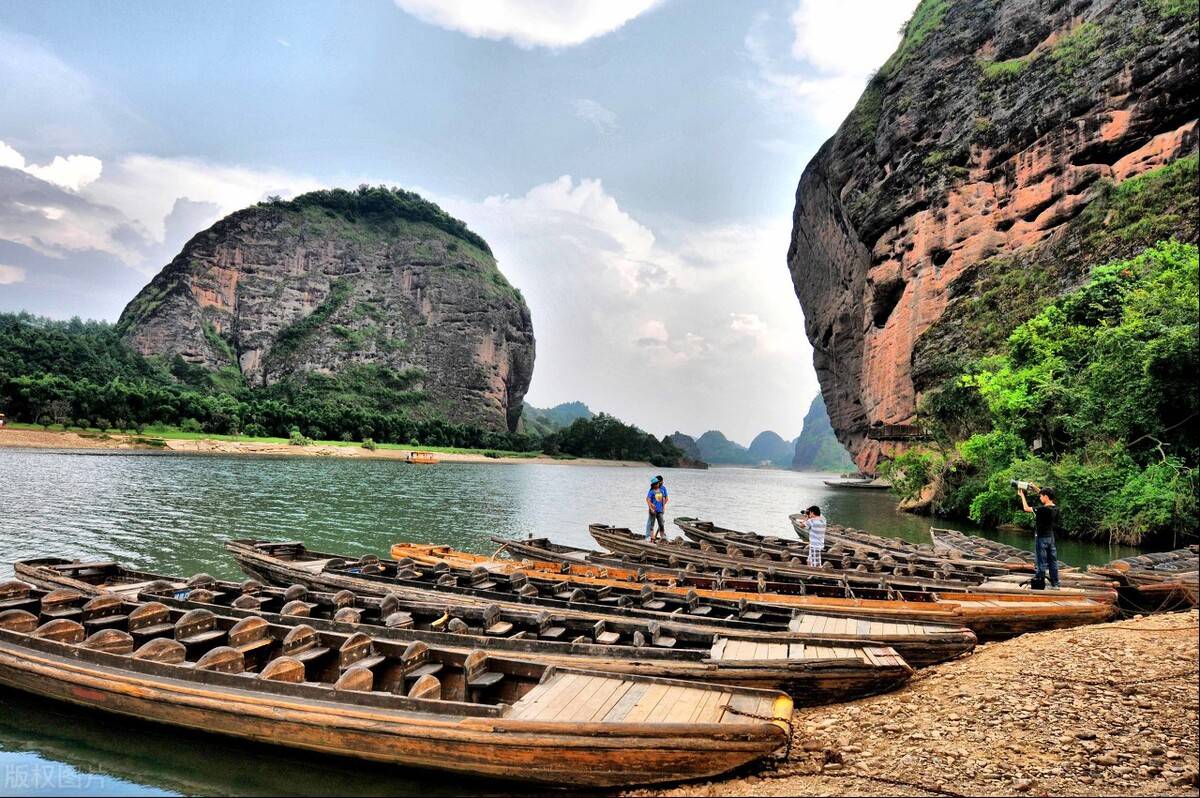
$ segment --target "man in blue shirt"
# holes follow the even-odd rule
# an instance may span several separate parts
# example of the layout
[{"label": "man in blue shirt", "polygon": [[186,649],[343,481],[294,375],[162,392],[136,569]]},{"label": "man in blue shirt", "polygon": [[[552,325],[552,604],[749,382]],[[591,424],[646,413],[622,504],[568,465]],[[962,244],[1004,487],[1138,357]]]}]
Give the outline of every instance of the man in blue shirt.
[{"label": "man in blue shirt", "polygon": [[[648,507],[648,518],[645,531],[646,538],[652,542],[658,540],[666,538],[664,519],[664,511],[669,499],[664,483],[663,477],[660,475],[653,478],[646,496],[646,503]],[[658,530],[656,534],[654,528],[657,520]]]}]

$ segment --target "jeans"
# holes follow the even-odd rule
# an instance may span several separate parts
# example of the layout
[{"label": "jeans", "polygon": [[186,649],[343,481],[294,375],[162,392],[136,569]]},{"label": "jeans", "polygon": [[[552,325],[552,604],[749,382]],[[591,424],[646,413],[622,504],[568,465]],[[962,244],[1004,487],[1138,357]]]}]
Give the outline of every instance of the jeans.
[{"label": "jeans", "polygon": [[1049,572],[1049,582],[1055,588],[1059,587],[1059,577],[1057,557],[1055,542],[1053,535],[1035,536],[1035,556],[1037,573],[1044,578],[1047,571]]},{"label": "jeans", "polygon": [[648,517],[645,530],[645,535],[648,540],[652,539],[652,535],[654,528],[656,519],[659,531],[665,536],[665,527],[664,523],[663,512],[659,511],[648,510]]}]

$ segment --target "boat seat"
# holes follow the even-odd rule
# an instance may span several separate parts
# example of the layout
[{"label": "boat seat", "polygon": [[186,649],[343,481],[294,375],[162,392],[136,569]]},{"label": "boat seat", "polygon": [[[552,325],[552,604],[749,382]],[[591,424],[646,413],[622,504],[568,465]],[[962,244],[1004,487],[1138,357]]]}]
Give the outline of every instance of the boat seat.
[{"label": "boat seat", "polygon": [[538,637],[543,639],[554,640],[561,638],[566,632],[566,628],[555,624],[551,616],[547,613],[542,613],[537,617],[538,631]]},{"label": "boat seat", "polygon": [[82,611],[78,604],[83,597],[81,593],[66,589],[56,589],[47,593],[42,597],[40,605],[40,614],[43,620],[64,619],[78,619],[82,617]]},{"label": "boat seat", "polygon": [[642,608],[653,610],[662,610],[667,606],[665,601],[655,598],[655,594],[652,588],[648,585],[644,585],[639,594]]},{"label": "boat seat", "polygon": [[229,640],[228,645],[239,651],[244,655],[270,647],[274,641],[268,636],[269,624],[261,617],[256,616],[244,618],[239,621],[228,632]]},{"label": "boat seat", "polygon": [[470,627],[466,622],[458,618],[452,618],[446,623],[445,627],[447,632],[457,634],[464,634],[469,632]]},{"label": "boat seat", "polygon": [[486,634],[490,636],[505,636],[512,632],[514,625],[510,622],[501,620],[500,615],[500,608],[495,605],[490,605],[483,611],[483,628]]},{"label": "boat seat", "polygon": [[127,632],[111,628],[107,628],[97,631],[86,638],[82,644],[85,648],[114,654],[127,655],[133,653],[135,645],[133,637]]},{"label": "boat seat", "polygon": [[279,611],[283,615],[298,617],[310,617],[311,613],[312,605],[306,602],[298,600],[288,601]]},{"label": "boat seat", "polygon": [[289,683],[303,683],[305,676],[305,669],[303,663],[290,656],[281,656],[268,662],[259,674],[258,678],[269,681],[275,681]]},{"label": "boat seat", "polygon": [[394,593],[389,593],[380,600],[379,608],[381,617],[386,617],[392,613],[399,611],[402,604],[402,600],[400,596]]},{"label": "boat seat", "polygon": [[125,625],[129,616],[123,612],[123,602],[115,595],[102,595],[91,599],[83,605],[81,612],[83,625],[90,631],[94,631],[104,628],[111,628]]},{"label": "boat seat", "polygon": [[672,648],[677,644],[677,639],[671,635],[669,631],[664,629],[660,624],[655,623],[651,623],[648,628],[651,635],[651,644],[657,647]]},{"label": "boat seat", "polygon": [[372,638],[363,633],[359,632],[348,637],[338,650],[338,669],[343,672],[353,666],[371,669],[386,661],[387,657],[376,652]]},{"label": "boat seat", "polygon": [[516,592],[522,597],[529,598],[535,597],[539,595],[537,587],[532,584],[526,584]]},{"label": "boat seat", "polygon": [[189,590],[187,594],[187,600],[199,603],[205,603],[210,604],[215,603],[218,594],[214,590],[203,587]]},{"label": "boat seat", "polygon": [[292,584],[284,590],[282,597],[285,602],[295,600],[304,599],[308,594],[308,590],[306,586],[299,584]]},{"label": "boat seat", "polygon": [[504,673],[488,670],[489,659],[484,651],[476,649],[469,654],[463,664],[464,681],[467,685],[468,700],[479,697],[482,693],[500,683],[504,678]]},{"label": "boat seat", "polygon": [[232,606],[239,609],[250,610],[256,610],[262,607],[263,601],[259,596],[244,594],[239,596],[232,602]]},{"label": "boat seat", "polygon": [[11,609],[35,610],[39,605],[39,600],[31,595],[31,585],[17,580],[8,580],[0,584],[0,611]]},{"label": "boat seat", "polygon": [[214,643],[225,636],[225,631],[217,627],[216,616],[210,611],[206,609],[194,609],[187,612],[176,621],[174,629],[174,638],[190,649]]},{"label": "boat seat", "polygon": [[592,595],[593,599],[600,600],[608,599],[612,592],[612,587],[607,585],[598,587],[594,590]]},{"label": "boat seat", "polygon": [[186,581],[185,585],[190,588],[193,587],[202,587],[215,585],[216,581],[214,577],[204,572],[200,572]]},{"label": "boat seat", "polygon": [[457,586],[457,579],[454,575],[447,573],[443,573],[436,579],[436,584],[440,586]]},{"label": "boat seat", "polygon": [[74,620],[66,618],[55,618],[40,625],[30,634],[34,637],[58,642],[75,644],[83,642],[85,635],[85,629],[81,624]]},{"label": "boat seat", "polygon": [[607,630],[605,620],[598,620],[593,629],[593,637],[596,643],[604,645],[612,645],[617,643],[620,639],[620,633]]},{"label": "boat seat", "polygon": [[319,637],[313,628],[305,624],[301,624],[289,631],[281,643],[281,648],[284,655],[292,657],[307,665],[321,658],[330,653],[331,649],[322,645]]},{"label": "boat seat", "polygon": [[384,573],[385,567],[379,562],[362,564],[357,570],[357,572],[366,575],[376,575]]},{"label": "boat seat", "polygon": [[434,675],[442,671],[444,666],[441,662],[431,661],[428,647],[423,641],[414,641],[407,646],[401,656],[401,664],[402,682],[416,680],[426,675]]},{"label": "boat seat", "polygon": [[38,625],[38,618],[33,613],[20,609],[8,609],[0,612],[0,629],[14,632],[27,633],[34,631]]},{"label": "boat seat", "polygon": [[701,605],[689,610],[689,614],[699,616],[703,616],[711,614],[713,608],[709,605]]},{"label": "boat seat", "polygon": [[354,607],[356,603],[356,598],[354,593],[348,590],[340,590],[333,597],[334,606],[338,608],[349,607]]},{"label": "boat seat", "polygon": [[373,672],[369,668],[356,664],[342,673],[334,684],[334,688],[338,690],[346,690],[368,692],[373,689],[375,677]]},{"label": "boat seat", "polygon": [[514,571],[509,577],[509,586],[511,590],[518,591],[529,583],[528,575],[523,571]]},{"label": "boat seat", "polygon": [[170,615],[168,607],[160,602],[152,601],[136,607],[130,611],[127,622],[127,630],[137,639],[144,639],[156,637],[172,632],[174,627],[169,619]]},{"label": "boat seat", "polygon": [[407,694],[408,698],[431,700],[440,700],[442,696],[442,686],[440,680],[435,676],[431,674],[423,674],[415,682],[409,690]]},{"label": "boat seat", "polygon": [[240,651],[228,646],[218,646],[205,653],[194,665],[196,670],[235,674],[243,673],[245,669],[244,656]]},{"label": "boat seat", "polygon": [[332,617],[335,622],[354,624],[361,623],[362,610],[349,606],[339,607]]},{"label": "boat seat", "polygon": [[399,611],[395,611],[388,614],[384,619],[384,626],[391,628],[401,629],[413,627],[414,623],[413,617],[410,613]]},{"label": "boat seat", "polygon": [[167,664],[180,664],[186,661],[186,647],[177,641],[169,638],[160,637],[150,640],[144,644],[133,653],[133,658]]},{"label": "boat seat", "polygon": [[240,585],[240,590],[243,595],[258,595],[265,587],[262,582],[251,578],[243,581]]}]

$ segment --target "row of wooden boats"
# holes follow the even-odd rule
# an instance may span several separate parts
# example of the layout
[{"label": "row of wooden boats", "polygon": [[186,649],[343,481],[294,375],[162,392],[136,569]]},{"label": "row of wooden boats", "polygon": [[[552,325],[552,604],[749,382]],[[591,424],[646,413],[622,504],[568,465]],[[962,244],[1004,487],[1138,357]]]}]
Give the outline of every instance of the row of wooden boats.
[{"label": "row of wooden boats", "polygon": [[779,752],[789,743],[791,706],[824,704],[897,688],[918,668],[970,652],[978,640],[1106,620],[1116,612],[1116,588],[1189,572],[1187,553],[1096,573],[1075,572],[1070,590],[1031,594],[1024,562],[988,558],[979,550],[953,552],[892,544],[861,532],[833,530],[824,568],[807,567],[805,544],[726,529],[695,519],[675,520],[686,537],[657,546],[626,530],[597,524],[589,529],[605,552],[538,540],[501,541],[503,557],[485,557],[447,547],[397,542],[386,558],[317,552],[296,541],[234,540],[225,547],[250,579],[239,582],[135,570],[116,562],[38,558],[15,563],[16,580],[0,584],[0,684],[91,708],[254,740],[391,763],[546,783],[606,787],[711,777]]}]

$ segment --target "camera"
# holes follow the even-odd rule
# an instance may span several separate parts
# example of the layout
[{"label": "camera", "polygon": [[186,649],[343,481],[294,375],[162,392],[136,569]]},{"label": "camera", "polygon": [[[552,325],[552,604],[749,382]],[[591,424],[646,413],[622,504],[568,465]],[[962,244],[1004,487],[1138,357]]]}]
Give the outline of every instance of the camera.
[{"label": "camera", "polygon": [[1024,491],[1036,488],[1034,484],[1026,481],[1014,480],[1010,480],[1010,485],[1019,490]]}]

